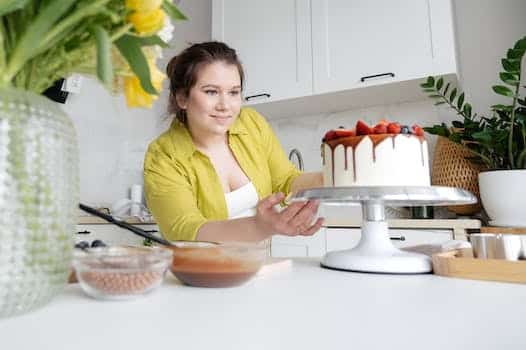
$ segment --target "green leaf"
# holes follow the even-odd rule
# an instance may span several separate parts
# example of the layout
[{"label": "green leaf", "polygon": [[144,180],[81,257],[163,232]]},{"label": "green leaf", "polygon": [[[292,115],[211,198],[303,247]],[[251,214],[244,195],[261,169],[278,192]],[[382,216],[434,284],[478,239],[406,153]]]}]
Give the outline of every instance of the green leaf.
[{"label": "green leaf", "polygon": [[514,46],[514,49],[526,51],[526,37],[523,37],[523,38],[517,41]]},{"label": "green leaf", "polygon": [[444,97],[446,95],[451,84],[449,83],[448,82],[443,92]]},{"label": "green leaf", "polygon": [[442,96],[437,94],[433,94],[428,96],[430,98],[442,98]]},{"label": "green leaf", "polygon": [[509,97],[513,97],[515,96],[512,90],[505,86],[499,85],[497,85],[492,87],[492,89],[498,94]]},{"label": "green leaf", "polygon": [[164,0],[162,4],[162,8],[166,13],[172,20],[185,20],[189,19],[169,0]]},{"label": "green leaf", "polygon": [[427,79],[427,82],[426,83],[432,87],[435,85],[435,79],[431,76],[430,75]]},{"label": "green leaf", "polygon": [[477,132],[472,134],[473,138],[479,142],[488,143],[491,141],[491,135],[489,131],[485,130],[483,131]]},{"label": "green leaf", "polygon": [[517,59],[521,58],[524,54],[524,50],[518,49],[510,49],[507,51],[507,55],[506,55],[508,59]]},{"label": "green leaf", "polygon": [[433,88],[424,88],[423,91],[427,93],[435,93],[436,90]]},{"label": "green leaf", "polygon": [[444,101],[437,101],[439,102],[435,102],[434,105],[436,106],[441,105],[447,103]]},{"label": "green leaf", "polygon": [[450,140],[457,143],[461,143],[462,138],[460,134],[456,133],[453,133],[449,135],[449,140]]},{"label": "green leaf", "polygon": [[9,13],[23,8],[29,1],[30,0],[1,0],[0,3],[0,16],[3,16]]},{"label": "green leaf", "polygon": [[456,121],[452,121],[452,125],[456,128],[464,128],[464,123],[454,120]]},{"label": "green leaf", "polygon": [[147,60],[141,49],[141,42],[135,36],[129,35],[124,35],[114,42],[119,51],[129,64],[133,72],[139,79],[142,87],[148,94],[158,94],[151,81],[151,76]]},{"label": "green leaf", "polygon": [[111,47],[112,43],[108,33],[103,27],[97,25],[93,29],[93,31],[96,43],[97,53],[97,75],[100,81],[107,86],[110,86],[113,80],[113,72],[111,52]]},{"label": "green leaf", "polygon": [[502,65],[505,70],[506,71],[512,73],[518,73],[520,70],[520,65],[521,61],[518,59],[501,59]]},{"label": "green leaf", "polygon": [[465,115],[469,118],[471,118],[472,112],[472,106],[468,103],[466,103],[463,108],[463,111]]},{"label": "green leaf", "polygon": [[169,47],[169,45],[165,42],[157,35],[151,35],[153,36],[142,37],[138,36],[134,36],[140,43],[141,46],[152,46],[156,45],[165,48]]},{"label": "green leaf", "polygon": [[434,85],[428,84],[427,82],[425,83],[421,83],[420,86],[425,89],[430,89],[431,87],[434,92]]},{"label": "green leaf", "polygon": [[439,90],[442,88],[444,81],[442,77],[440,77],[436,83],[436,89]]},{"label": "green leaf", "polygon": [[6,69],[0,80],[10,81],[15,74],[23,67],[26,62],[32,58],[36,53],[35,48],[41,46],[42,36],[50,30],[57,20],[69,10],[77,0],[51,0],[46,2],[44,6],[39,10],[37,15],[26,28],[9,58]]},{"label": "green leaf", "polygon": [[457,92],[457,88],[454,88],[451,93],[450,97],[450,101],[452,104],[456,96]]},{"label": "green leaf", "polygon": [[505,72],[501,72],[499,75],[500,79],[505,83],[509,85],[516,86],[520,85],[519,84],[519,79],[518,74]]},{"label": "green leaf", "polygon": [[511,112],[512,108],[512,106],[502,105],[503,104],[498,104],[496,105],[492,105],[491,108],[493,110],[497,110]]},{"label": "green leaf", "polygon": [[462,110],[462,106],[464,101],[465,94],[463,93],[458,97],[457,104],[458,109]]},{"label": "green leaf", "polygon": [[525,98],[521,100],[522,99],[517,99],[518,103],[523,106],[526,106],[526,96]]}]

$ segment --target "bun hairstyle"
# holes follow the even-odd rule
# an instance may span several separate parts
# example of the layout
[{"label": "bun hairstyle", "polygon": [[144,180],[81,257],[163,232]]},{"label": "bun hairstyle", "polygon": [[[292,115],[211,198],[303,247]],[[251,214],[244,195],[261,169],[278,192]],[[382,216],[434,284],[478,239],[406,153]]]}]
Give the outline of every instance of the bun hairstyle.
[{"label": "bun hairstyle", "polygon": [[240,61],[235,50],[224,43],[213,41],[195,44],[185,49],[178,55],[173,57],[169,62],[166,69],[167,75],[170,81],[170,93],[168,105],[168,112],[170,115],[174,114],[179,121],[186,124],[186,111],[178,106],[176,99],[176,94],[182,94],[188,98],[190,89],[194,86],[197,80],[197,75],[199,71],[203,66],[216,62],[223,62],[236,66],[240,75],[241,87],[243,90],[244,80],[244,72]]}]

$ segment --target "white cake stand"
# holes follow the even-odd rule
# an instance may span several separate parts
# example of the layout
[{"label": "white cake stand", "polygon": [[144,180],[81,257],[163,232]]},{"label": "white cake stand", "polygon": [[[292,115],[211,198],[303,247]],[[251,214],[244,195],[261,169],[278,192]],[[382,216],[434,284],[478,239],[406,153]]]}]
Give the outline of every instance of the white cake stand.
[{"label": "white cake stand", "polygon": [[298,192],[291,201],[317,200],[330,205],[348,205],[354,203],[362,203],[362,233],[361,238],[357,246],[351,249],[330,252],[325,255],[321,263],[323,267],[343,270],[365,272],[399,274],[406,274],[429,273],[432,269],[431,260],[427,255],[403,251],[395,247],[390,240],[387,222],[385,216],[385,206],[416,206],[429,205],[433,206],[477,203],[476,197],[470,192],[457,188],[437,186],[415,187],[384,186],[386,187],[336,187],[316,188]]}]

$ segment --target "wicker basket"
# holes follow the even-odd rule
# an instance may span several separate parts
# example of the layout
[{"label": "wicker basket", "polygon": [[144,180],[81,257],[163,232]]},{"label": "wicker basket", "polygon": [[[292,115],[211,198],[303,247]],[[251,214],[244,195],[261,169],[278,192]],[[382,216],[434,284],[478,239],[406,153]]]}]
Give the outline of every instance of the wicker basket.
[{"label": "wicker basket", "polygon": [[459,215],[472,215],[481,211],[480,199],[480,195],[478,183],[478,174],[484,167],[472,163],[465,158],[473,155],[469,149],[444,137],[438,137],[434,153],[434,157],[432,167],[432,176],[431,180],[433,185],[457,187],[470,191],[478,197],[478,203],[470,205],[450,206],[447,209]]}]

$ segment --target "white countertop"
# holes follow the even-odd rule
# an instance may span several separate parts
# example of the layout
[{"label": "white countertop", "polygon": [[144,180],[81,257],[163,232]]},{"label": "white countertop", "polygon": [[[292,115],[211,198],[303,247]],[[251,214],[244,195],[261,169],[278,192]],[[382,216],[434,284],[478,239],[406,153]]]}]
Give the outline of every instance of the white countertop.
[{"label": "white countertop", "polygon": [[194,288],[181,285],[170,273],[159,290],[137,300],[114,302],[93,300],[85,296],[78,285],[68,285],[64,292],[47,305],[31,313],[7,319],[0,319],[0,343],[2,349],[112,349],[139,350],[156,349],[366,349],[526,349],[526,285],[452,279],[430,275],[381,275],[346,272],[324,269],[319,266],[319,259],[294,260],[292,267],[266,272],[240,287],[221,289]]}]

